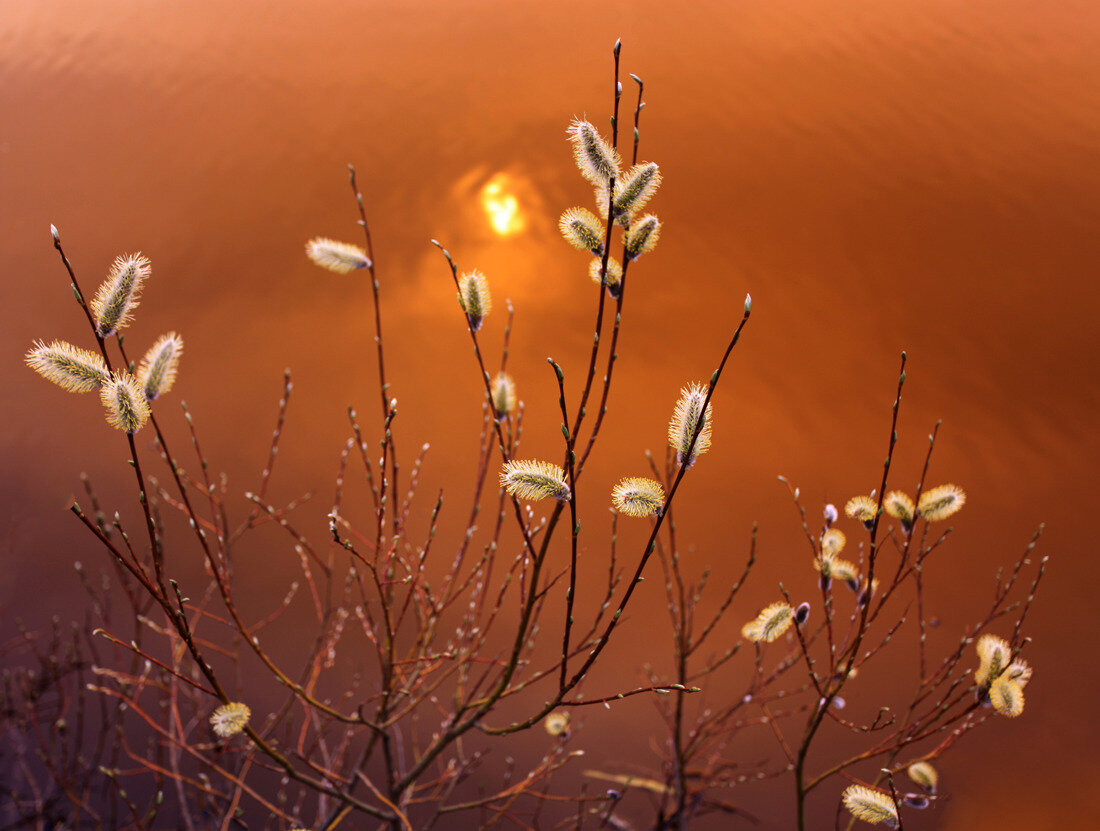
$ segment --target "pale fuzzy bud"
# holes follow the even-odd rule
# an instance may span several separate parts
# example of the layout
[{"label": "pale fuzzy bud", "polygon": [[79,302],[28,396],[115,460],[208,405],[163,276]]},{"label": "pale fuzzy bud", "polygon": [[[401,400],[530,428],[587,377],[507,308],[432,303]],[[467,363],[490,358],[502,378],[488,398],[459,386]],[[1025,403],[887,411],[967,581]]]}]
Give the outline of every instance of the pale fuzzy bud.
[{"label": "pale fuzzy bud", "polygon": [[1024,694],[1020,685],[1005,674],[993,681],[988,693],[989,700],[995,710],[1002,715],[1013,718],[1022,714],[1024,707]]},{"label": "pale fuzzy bud", "polygon": [[167,392],[174,384],[183,348],[183,338],[172,332],[160,337],[146,353],[139,366],[136,376],[144,391],[146,398],[150,401]]},{"label": "pale fuzzy bud", "polygon": [[628,260],[634,260],[643,254],[652,251],[658,242],[661,225],[657,217],[651,214],[646,214],[631,224],[624,237],[624,242]]},{"label": "pale fuzzy bud", "polygon": [[1007,641],[997,636],[990,634],[985,634],[977,641],[976,648],[980,663],[978,669],[975,673],[974,678],[979,687],[986,688],[1008,668],[1011,651],[1011,647]]},{"label": "pale fuzzy bud", "polygon": [[566,481],[562,468],[549,462],[529,460],[509,461],[503,465],[500,479],[501,485],[510,495],[533,501],[549,498],[565,501],[570,498],[570,487]]},{"label": "pale fuzzy bud", "polygon": [[911,529],[915,518],[916,509],[912,499],[902,491],[891,491],[884,497],[883,506],[885,512],[899,520],[907,532]]},{"label": "pale fuzzy bud", "polygon": [[50,228],[51,236],[55,243],[60,241],[59,231],[55,225],[51,224]]},{"label": "pale fuzzy bud", "polygon": [[753,642],[772,642],[782,635],[791,625],[794,620],[794,612],[788,604],[782,602],[778,602],[765,607],[754,620],[750,621],[742,627],[742,636]]},{"label": "pale fuzzy bud", "polygon": [[877,824],[881,823],[891,828],[896,828],[898,824],[898,814],[892,798],[884,792],[860,785],[849,785],[843,793],[843,801],[845,806],[854,817],[870,824]]},{"label": "pale fuzzy bud", "polygon": [[589,251],[598,257],[602,255],[605,237],[605,228],[598,218],[588,210],[581,207],[574,207],[564,211],[559,220],[559,230],[566,241],[577,249]]},{"label": "pale fuzzy bud", "polygon": [[567,134],[574,147],[574,156],[578,167],[583,176],[595,185],[606,187],[609,179],[619,175],[620,160],[618,154],[600,135],[591,123],[577,119],[570,124]]},{"label": "pale fuzzy bud", "polygon": [[835,505],[830,503],[825,506],[823,514],[825,522],[830,525],[834,523],[838,520],[839,514]]},{"label": "pale fuzzy bud", "polygon": [[327,238],[318,237],[310,240],[305,246],[306,254],[316,265],[339,274],[346,274],[356,270],[365,269],[371,267],[371,262],[362,248],[351,244],[341,242]]},{"label": "pale fuzzy bud", "polygon": [[[697,456],[707,451],[710,447],[712,427],[712,405],[708,403],[704,414],[702,408],[707,392],[706,388],[698,384],[692,384],[682,389],[669,426],[668,435],[669,444],[677,453],[677,458],[680,464],[689,467],[693,464]],[[699,430],[697,438],[692,448],[692,438],[697,428]],[[702,422],[702,428],[697,426]]]},{"label": "pale fuzzy bud", "polygon": [[116,257],[106,279],[100,286],[90,304],[92,314],[99,336],[105,338],[127,325],[132,318],[132,310],[138,306],[140,294],[144,281],[152,274],[149,260],[139,253]]},{"label": "pale fuzzy bud", "polygon": [[938,772],[927,760],[909,765],[907,772],[909,777],[912,781],[920,786],[928,793],[935,794],[938,786]]},{"label": "pale fuzzy bud", "polygon": [[[661,182],[661,176],[657,164],[650,162],[636,165],[626,172],[614,185],[612,218],[623,227],[630,225],[630,217],[645,206],[656,192]],[[597,192],[597,204],[601,213],[607,215],[608,196],[606,188],[599,188]]]},{"label": "pale fuzzy bud", "polygon": [[35,347],[26,354],[25,359],[26,364],[43,377],[71,392],[84,393],[99,389],[110,379],[105,362],[101,356],[63,341],[55,341],[47,345],[41,342],[36,342]]},{"label": "pale fuzzy bud", "polygon": [[500,372],[492,382],[491,391],[495,417],[499,420],[504,418],[514,410],[517,402],[515,384],[511,376],[504,372]]},{"label": "pale fuzzy bud", "polygon": [[1022,690],[1030,680],[1032,675],[1032,669],[1028,663],[1022,659],[1018,658],[1009,665],[1003,675],[1017,683]]},{"label": "pale fuzzy bud", "polygon": [[831,528],[824,532],[821,538],[821,551],[824,556],[834,556],[840,553],[846,545],[846,536],[839,529]]},{"label": "pale fuzzy bud", "polygon": [[638,517],[659,515],[663,509],[665,498],[664,490],[660,483],[651,479],[640,477],[626,477],[612,490],[612,504],[619,513],[627,516]]},{"label": "pale fuzzy bud", "polygon": [[144,391],[136,379],[128,373],[116,373],[100,390],[101,401],[106,410],[108,424],[129,434],[136,433],[148,420],[150,412]]},{"label": "pale fuzzy bud", "polygon": [[917,513],[927,521],[932,522],[946,519],[958,511],[965,504],[966,496],[963,490],[952,484],[948,484],[933,488],[922,494],[920,498]]},{"label": "pale fuzzy bud", "polygon": [[606,272],[601,281],[602,263],[602,258],[594,258],[589,265],[589,275],[594,282],[601,283],[606,286],[610,294],[614,297],[618,297],[621,292],[622,272],[622,266],[612,257],[608,257]]},{"label": "pale fuzzy bud", "polygon": [[549,735],[556,737],[567,738],[569,733],[570,717],[567,712],[557,711],[549,714],[544,720],[544,728]]},{"label": "pale fuzzy bud", "polygon": [[876,500],[869,496],[861,496],[852,497],[845,505],[845,514],[850,518],[855,519],[863,523],[865,527],[869,530],[873,524],[878,510],[878,506]]},{"label": "pale fuzzy bud", "polygon": [[931,805],[931,801],[927,795],[912,793],[907,793],[901,797],[902,804],[917,810],[922,810],[926,809]]},{"label": "pale fuzzy bud", "polygon": [[232,702],[219,706],[210,717],[210,723],[215,734],[222,738],[227,738],[242,732],[251,717],[251,712],[248,706],[239,702]]},{"label": "pale fuzzy bud", "polygon": [[491,298],[486,278],[481,272],[475,270],[461,276],[459,280],[459,292],[458,297],[460,305],[467,316],[471,328],[475,331],[479,330],[485,317],[490,313],[492,307]]}]

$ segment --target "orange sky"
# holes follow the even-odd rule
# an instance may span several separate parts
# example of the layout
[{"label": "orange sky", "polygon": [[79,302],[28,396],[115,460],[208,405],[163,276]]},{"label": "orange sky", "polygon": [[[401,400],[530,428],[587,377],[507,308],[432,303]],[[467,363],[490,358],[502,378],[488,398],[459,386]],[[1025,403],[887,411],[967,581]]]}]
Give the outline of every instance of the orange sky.
[{"label": "orange sky", "polygon": [[[1100,15],[1095,3],[979,2],[698,2],[674,11],[671,4],[270,2],[254,6],[203,1],[184,4],[6,4],[0,27],[0,221],[8,318],[0,332],[3,412],[0,606],[4,623],[81,614],[72,561],[106,562],[62,509],[87,470],[108,497],[128,498],[123,444],[103,426],[96,401],[65,397],[21,364],[33,339],[87,339],[47,232],[56,223],[79,274],[93,287],[114,255],[139,248],[153,260],[155,275],[130,337],[140,345],[173,328],[188,345],[177,391],[196,414],[207,452],[240,492],[252,487],[263,460],[283,368],[293,367],[297,389],[276,487],[285,500],[307,489],[329,494],[349,405],[375,413],[368,287],[318,271],[301,254],[311,236],[355,237],[345,163],[358,165],[376,245],[401,446],[433,445],[426,474],[431,485],[465,488],[478,435],[478,379],[436,237],[517,309],[511,363],[528,410],[526,451],[560,454],[551,354],[576,378],[587,360],[594,300],[583,257],[557,237],[556,216],[589,196],[571,161],[563,130],[574,115],[607,124],[611,43],[622,37],[624,69],[646,80],[641,157],[659,162],[665,181],[651,208],[664,222],[660,247],[633,268],[611,425],[590,472],[592,527],[602,515],[601,483],[645,472],[644,449],[659,451],[678,388],[709,376],[749,291],[755,314],[716,397],[715,447],[686,484],[678,531],[719,580],[734,578],[754,519],[761,523],[761,561],[738,618],[771,600],[777,580],[814,587],[794,511],[776,476],[787,475],[815,509],[877,485],[901,348],[910,355],[896,484],[912,489],[934,421],[944,419],[931,479],[960,483],[971,497],[936,573],[941,618],[960,627],[986,604],[995,569],[1019,553],[1040,521],[1052,567],[1031,619],[1033,680],[1024,717],[982,729],[942,763],[953,797],[933,821],[946,830],[1075,828],[1097,767],[1096,668],[1080,647],[1098,632],[1093,614],[1098,309],[1095,272],[1100,252]],[[653,637],[637,609],[616,659],[626,673],[645,660]],[[637,750],[627,739],[609,765]],[[312,509],[322,534],[325,496]],[[499,315],[484,336],[499,344]]]}]

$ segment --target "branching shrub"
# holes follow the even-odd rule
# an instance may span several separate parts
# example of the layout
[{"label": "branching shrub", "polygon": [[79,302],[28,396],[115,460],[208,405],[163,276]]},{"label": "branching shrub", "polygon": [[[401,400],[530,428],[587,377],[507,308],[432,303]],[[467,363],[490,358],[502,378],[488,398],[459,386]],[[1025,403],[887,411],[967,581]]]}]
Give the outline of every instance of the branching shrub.
[{"label": "branching shrub", "polygon": [[[486,275],[461,268],[438,241],[468,331],[483,389],[480,449],[465,531],[453,540],[436,536],[444,496],[420,493],[420,470],[428,448],[399,453],[392,428],[400,410],[387,374],[380,279],[355,170],[349,172],[363,236],[362,246],[320,237],[307,242],[306,255],[321,268],[369,279],[372,288],[379,408],[372,426],[349,409],[349,439],[340,457],[327,540],[311,540],[297,530],[298,501],[277,505],[267,497],[293,388],[287,372],[267,464],[242,513],[204,455],[191,414],[184,407],[197,473],[169,446],[160,421],[183,355],[183,338],[164,334],[135,363],[122,336],[152,269],[141,253],[119,257],[90,302],[54,230],[53,239],[97,349],[57,341],[36,344],[26,356],[31,369],[73,393],[99,392],[109,424],[125,434],[141,513],[140,529],[103,514],[92,488],[70,510],[108,554],[116,576],[109,588],[88,586],[99,628],[9,644],[30,657],[3,679],[2,706],[8,798],[2,820],[83,827],[311,827],[433,828],[455,825],[598,828],[632,828],[625,805],[647,806],[649,828],[687,828],[709,812],[753,820],[731,797],[730,787],[758,779],[789,777],[798,829],[865,821],[900,828],[909,812],[931,807],[942,796],[935,762],[963,736],[993,716],[1019,716],[1031,670],[1024,660],[1024,623],[1046,560],[1024,577],[1037,537],[999,580],[991,601],[944,655],[928,647],[925,566],[949,539],[941,523],[965,505],[963,489],[927,480],[938,425],[932,431],[923,473],[910,494],[890,481],[905,372],[903,353],[882,475],[844,505],[806,512],[798,488],[789,487],[807,543],[802,573],[790,585],[816,586],[804,596],[780,584],[763,610],[736,602],[757,558],[754,528],[740,579],[709,597],[709,572],[687,572],[674,519],[680,485],[714,442],[715,391],[753,310],[750,297],[708,382],[687,384],[671,408],[665,459],[648,458],[649,476],[625,475],[609,492],[613,515],[610,539],[581,534],[579,491],[590,455],[604,427],[631,271],[661,238],[661,222],[646,209],[662,183],[658,164],[639,160],[643,84],[637,77],[632,142],[620,141],[619,48],[616,44],[611,136],[578,119],[567,133],[580,171],[593,188],[593,205],[564,209],[559,224],[564,240],[586,254],[597,307],[587,371],[574,380],[551,358],[561,417],[561,459],[532,459],[521,452],[524,409],[507,365],[512,309],[502,315]],[[614,638],[645,574],[663,573],[673,670],[670,677],[652,668],[646,685],[591,693],[584,684]],[[635,696],[654,697],[667,735],[653,764],[630,772],[584,767],[571,713]],[[904,627],[917,637],[918,681],[901,701],[883,705],[869,722],[845,719],[845,697]],[[283,598],[256,618],[234,560],[242,539],[264,527],[278,530],[301,571]],[[498,780],[482,770],[486,750],[529,730],[546,730],[549,747],[527,771],[509,763]],[[205,585],[182,579],[165,512],[182,514],[206,569]],[[747,765],[728,755],[733,737],[750,728],[773,734],[775,759]],[[296,632],[310,623],[309,647],[289,657],[273,630],[294,604]],[[834,788],[835,815],[811,822],[806,798],[827,783]],[[649,523],[648,539],[638,551],[620,551],[619,521]],[[743,686],[738,696],[695,703],[720,671]],[[365,481],[368,523],[355,522],[345,483],[355,474]],[[580,553],[606,563],[606,583],[596,589],[578,581]],[[503,350],[493,366],[485,342],[487,321],[504,316]],[[578,791],[554,781],[570,765],[589,783]],[[822,735],[845,734],[822,751]]]}]

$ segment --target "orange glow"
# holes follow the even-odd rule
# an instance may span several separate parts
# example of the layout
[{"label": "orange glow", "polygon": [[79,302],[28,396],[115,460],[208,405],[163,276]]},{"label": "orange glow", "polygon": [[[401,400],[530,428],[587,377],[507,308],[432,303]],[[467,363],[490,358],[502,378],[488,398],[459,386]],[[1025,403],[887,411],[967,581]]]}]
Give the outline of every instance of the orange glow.
[{"label": "orange glow", "polygon": [[490,225],[496,234],[503,236],[511,236],[524,230],[527,224],[516,195],[510,190],[511,180],[506,173],[496,173],[481,189],[479,199]]}]

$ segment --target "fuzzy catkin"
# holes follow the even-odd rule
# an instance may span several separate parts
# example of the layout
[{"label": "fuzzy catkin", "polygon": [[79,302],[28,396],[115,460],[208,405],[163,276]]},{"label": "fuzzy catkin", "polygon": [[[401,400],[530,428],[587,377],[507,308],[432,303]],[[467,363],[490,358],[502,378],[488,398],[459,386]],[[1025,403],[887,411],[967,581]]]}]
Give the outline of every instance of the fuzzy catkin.
[{"label": "fuzzy catkin", "polygon": [[25,356],[25,363],[41,376],[68,391],[78,393],[86,393],[100,389],[110,378],[105,362],[100,355],[78,347],[64,341],[53,341],[49,345],[39,342]]},{"label": "fuzzy catkin", "polygon": [[335,273],[346,274],[352,271],[369,268],[371,263],[364,250],[354,245],[322,237],[316,237],[307,242],[305,250],[309,259],[319,266]]},{"label": "fuzzy catkin", "polygon": [[144,391],[136,379],[128,373],[115,373],[100,391],[101,401],[106,410],[106,417],[109,424],[129,434],[136,433],[148,420],[150,412]]},{"label": "fuzzy catkin", "polygon": [[173,331],[160,337],[146,353],[139,366],[136,377],[143,390],[147,400],[152,401],[168,391],[174,383],[183,349],[183,339]]},{"label": "fuzzy catkin", "polygon": [[151,273],[150,261],[140,253],[118,256],[112,264],[106,279],[100,286],[89,305],[99,336],[104,339],[127,325],[132,320],[132,312],[139,305],[140,291]]}]

